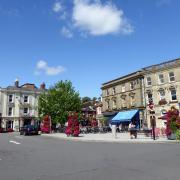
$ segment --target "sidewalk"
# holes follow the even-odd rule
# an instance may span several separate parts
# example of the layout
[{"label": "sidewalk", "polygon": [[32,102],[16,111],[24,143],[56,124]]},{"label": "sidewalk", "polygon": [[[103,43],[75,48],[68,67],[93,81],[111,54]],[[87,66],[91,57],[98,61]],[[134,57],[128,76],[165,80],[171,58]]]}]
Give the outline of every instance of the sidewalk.
[{"label": "sidewalk", "polygon": [[165,137],[160,137],[155,140],[155,141],[150,137],[146,137],[142,134],[138,134],[138,135],[137,139],[130,139],[129,133],[117,133],[117,138],[114,138],[112,135],[112,133],[98,134],[80,134],[79,137],[67,137],[66,134],[60,133],[55,133],[51,134],[41,134],[44,136],[49,137],[56,138],[64,140],[76,141],[93,142],[109,142],[126,143],[180,143],[180,141],[172,140],[167,140],[167,138]]}]

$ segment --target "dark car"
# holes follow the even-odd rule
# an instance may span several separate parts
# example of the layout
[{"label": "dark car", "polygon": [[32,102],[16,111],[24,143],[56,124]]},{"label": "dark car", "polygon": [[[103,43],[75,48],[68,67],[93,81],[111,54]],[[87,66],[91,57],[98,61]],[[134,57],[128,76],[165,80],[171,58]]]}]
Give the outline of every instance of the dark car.
[{"label": "dark car", "polygon": [[24,127],[20,128],[20,135],[38,135],[39,134],[39,130],[38,126],[34,125],[25,125]]}]

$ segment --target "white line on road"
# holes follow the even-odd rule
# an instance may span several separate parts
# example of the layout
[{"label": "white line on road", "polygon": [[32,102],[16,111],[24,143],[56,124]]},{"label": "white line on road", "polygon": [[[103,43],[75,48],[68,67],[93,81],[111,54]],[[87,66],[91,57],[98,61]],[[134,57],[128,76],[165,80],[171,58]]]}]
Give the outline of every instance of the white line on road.
[{"label": "white line on road", "polygon": [[21,144],[21,143],[14,141],[12,141],[12,140],[8,142],[13,143],[19,145]]}]

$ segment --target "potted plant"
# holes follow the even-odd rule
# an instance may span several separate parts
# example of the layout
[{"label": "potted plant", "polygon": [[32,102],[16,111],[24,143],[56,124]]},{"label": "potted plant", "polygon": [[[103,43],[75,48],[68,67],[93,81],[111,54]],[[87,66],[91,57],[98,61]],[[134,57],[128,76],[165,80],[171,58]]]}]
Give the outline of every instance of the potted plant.
[{"label": "potted plant", "polygon": [[175,122],[171,120],[170,126],[171,132],[170,137],[169,135],[169,139],[174,140],[176,139],[176,132],[178,129]]},{"label": "potted plant", "polygon": [[173,106],[172,106],[170,111],[168,111],[167,116],[167,129],[166,127],[167,138],[171,140],[175,140],[177,138],[176,135],[179,128],[178,123],[179,125],[179,111]]}]

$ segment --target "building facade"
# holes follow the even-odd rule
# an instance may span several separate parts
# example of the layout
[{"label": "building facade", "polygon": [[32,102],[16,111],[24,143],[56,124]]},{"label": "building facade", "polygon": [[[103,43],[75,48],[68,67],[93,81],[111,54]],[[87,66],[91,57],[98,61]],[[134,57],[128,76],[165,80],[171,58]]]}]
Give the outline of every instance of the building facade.
[{"label": "building facade", "polygon": [[20,81],[16,80],[14,86],[9,86],[6,88],[1,88],[0,91],[0,97],[1,117],[1,121],[0,126],[3,128],[8,129],[12,129],[16,131],[18,131],[21,126],[28,124],[32,124],[34,120],[38,118],[38,99],[39,95],[45,91],[45,84],[43,83],[40,88],[38,88],[33,84],[27,83],[23,85],[19,86],[19,82]]},{"label": "building facade", "polygon": [[140,115],[141,125],[145,123],[150,127],[151,127],[150,119],[152,116],[151,112],[150,105],[152,105],[153,111],[153,115],[156,119],[156,126],[161,128],[165,126],[165,120],[158,119],[161,117],[169,110],[172,105],[179,109],[180,103],[180,59],[177,59],[155,65],[143,68],[138,71],[119,78],[105,83],[101,86],[102,92],[103,113],[111,112],[128,111],[126,110],[136,109],[140,110]]},{"label": "building facade", "polygon": [[171,107],[171,106],[175,106],[178,110],[179,109],[180,97],[180,59],[175,59],[177,60],[174,60],[155,65],[147,67],[143,69],[144,75],[145,85],[146,107],[146,118],[149,126],[151,126],[150,119],[152,115],[150,112],[148,105],[152,104],[156,119],[156,126],[159,127],[165,127],[166,121],[167,120],[158,119],[163,116],[164,116]]},{"label": "building facade", "polygon": [[144,117],[145,104],[144,97],[144,91],[143,87],[144,79],[142,71],[138,71],[108,82],[103,84],[101,90],[102,88],[102,94],[103,112],[106,113],[107,111],[112,113],[113,112],[125,111],[133,109],[137,109],[140,110],[140,116],[141,124],[143,123]]}]

